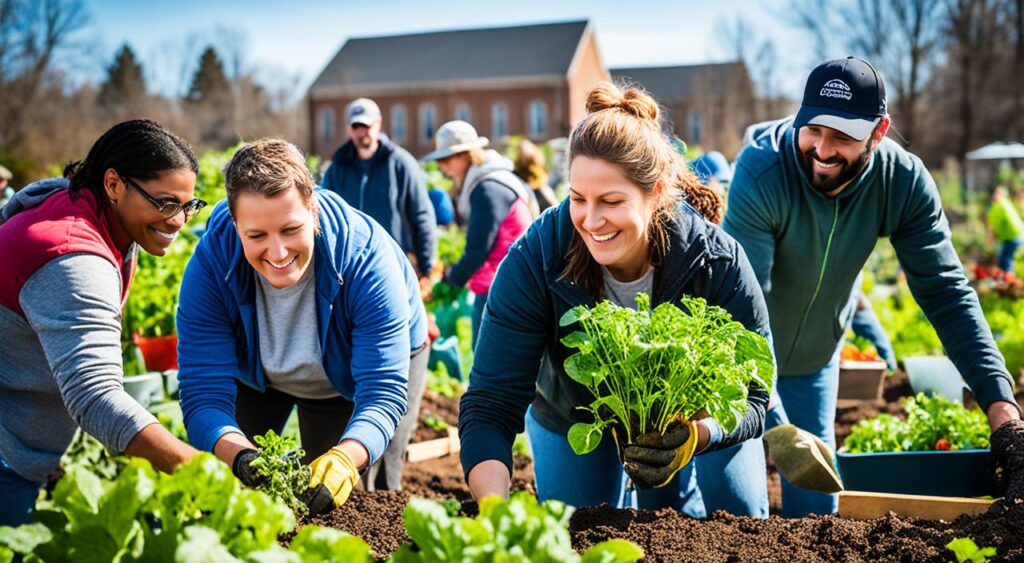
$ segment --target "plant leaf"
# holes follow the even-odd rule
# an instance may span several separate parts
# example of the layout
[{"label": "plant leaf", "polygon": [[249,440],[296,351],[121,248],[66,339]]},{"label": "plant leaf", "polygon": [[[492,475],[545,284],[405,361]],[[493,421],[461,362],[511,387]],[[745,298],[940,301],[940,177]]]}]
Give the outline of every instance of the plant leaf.
[{"label": "plant leaf", "polygon": [[574,452],[578,455],[584,455],[594,450],[600,443],[603,435],[603,431],[600,425],[594,424],[576,423],[570,429],[568,433],[568,440]]}]

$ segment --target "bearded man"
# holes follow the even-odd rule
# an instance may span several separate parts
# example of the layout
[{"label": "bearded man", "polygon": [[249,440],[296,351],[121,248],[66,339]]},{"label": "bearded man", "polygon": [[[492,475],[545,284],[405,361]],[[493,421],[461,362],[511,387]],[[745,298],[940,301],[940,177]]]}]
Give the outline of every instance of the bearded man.
[{"label": "bearded man", "polygon": [[[838,384],[838,358],[843,338],[857,304],[857,277],[880,237],[889,237],[915,298],[933,324],[947,352],[987,415],[996,440],[996,433],[1021,433],[1020,409],[1014,399],[1011,378],[982,313],[976,293],[969,286],[951,240],[951,234],[935,183],[920,159],[884,136],[891,126],[882,75],[867,61],[851,57],[821,63],[808,77],[800,110],[794,118],[754,125],[747,132],[748,145],[740,152],[730,188],[724,229],[742,244],[762,287],[768,308],[779,375],[766,427],[790,422],[835,448],[834,421]],[[836,512],[836,495],[798,489],[784,479],[782,515],[789,517]]]}]

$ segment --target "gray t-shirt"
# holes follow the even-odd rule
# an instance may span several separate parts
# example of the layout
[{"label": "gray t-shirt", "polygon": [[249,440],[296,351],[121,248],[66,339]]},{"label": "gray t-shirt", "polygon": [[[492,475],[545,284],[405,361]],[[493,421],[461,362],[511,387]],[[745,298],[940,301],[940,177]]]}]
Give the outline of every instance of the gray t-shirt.
[{"label": "gray t-shirt", "polygon": [[625,307],[636,310],[635,296],[644,291],[649,297],[652,293],[654,268],[647,269],[649,270],[639,278],[635,280],[627,282],[621,282],[615,279],[607,269],[602,265],[602,273],[604,284],[604,291],[606,299],[622,307]]},{"label": "gray t-shirt", "polygon": [[291,286],[279,289],[272,286],[262,275],[256,274],[256,308],[261,360],[269,387],[296,397],[311,399],[336,397],[340,395],[330,383],[323,368],[317,320],[316,286],[312,262],[300,281]]}]

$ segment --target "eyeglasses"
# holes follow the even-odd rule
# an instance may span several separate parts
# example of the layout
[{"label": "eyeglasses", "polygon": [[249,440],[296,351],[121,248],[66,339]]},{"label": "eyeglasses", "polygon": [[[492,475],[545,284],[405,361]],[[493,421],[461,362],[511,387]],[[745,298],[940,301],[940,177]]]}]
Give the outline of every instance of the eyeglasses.
[{"label": "eyeglasses", "polygon": [[189,221],[208,204],[204,201],[197,198],[191,200],[183,204],[176,201],[157,200],[134,181],[119,173],[121,180],[136,190],[160,212],[164,218],[170,218],[175,216],[180,212],[184,212],[185,222]]}]

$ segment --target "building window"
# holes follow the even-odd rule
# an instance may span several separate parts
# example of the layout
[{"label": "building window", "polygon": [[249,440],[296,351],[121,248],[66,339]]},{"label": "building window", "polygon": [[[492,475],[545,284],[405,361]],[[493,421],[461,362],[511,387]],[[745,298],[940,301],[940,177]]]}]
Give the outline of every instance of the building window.
[{"label": "building window", "polygon": [[325,108],[321,110],[320,117],[320,126],[321,138],[323,143],[330,143],[334,140],[335,120],[335,111],[331,108]]},{"label": "building window", "polygon": [[436,107],[430,103],[423,103],[419,109],[420,135],[421,142],[430,144],[433,140],[437,124],[437,116]]},{"label": "building window", "polygon": [[701,115],[699,111],[691,111],[689,117],[689,138],[685,140],[690,144],[695,145],[701,143],[701,132],[702,128],[701,123]]},{"label": "building window", "polygon": [[492,120],[491,129],[494,140],[500,139],[508,135],[508,109],[506,103],[499,102],[492,105]]},{"label": "building window", "polygon": [[455,119],[465,121],[471,123],[471,110],[469,104],[465,102],[461,102],[456,106],[455,111]]},{"label": "building window", "polygon": [[395,104],[391,109],[390,113],[391,127],[391,136],[394,141],[398,143],[404,143],[406,140],[406,110],[404,105],[400,104]]},{"label": "building window", "polygon": [[530,103],[528,119],[529,126],[528,131],[529,136],[533,138],[539,138],[544,137],[547,133],[547,107],[545,102],[540,100],[536,100]]}]

